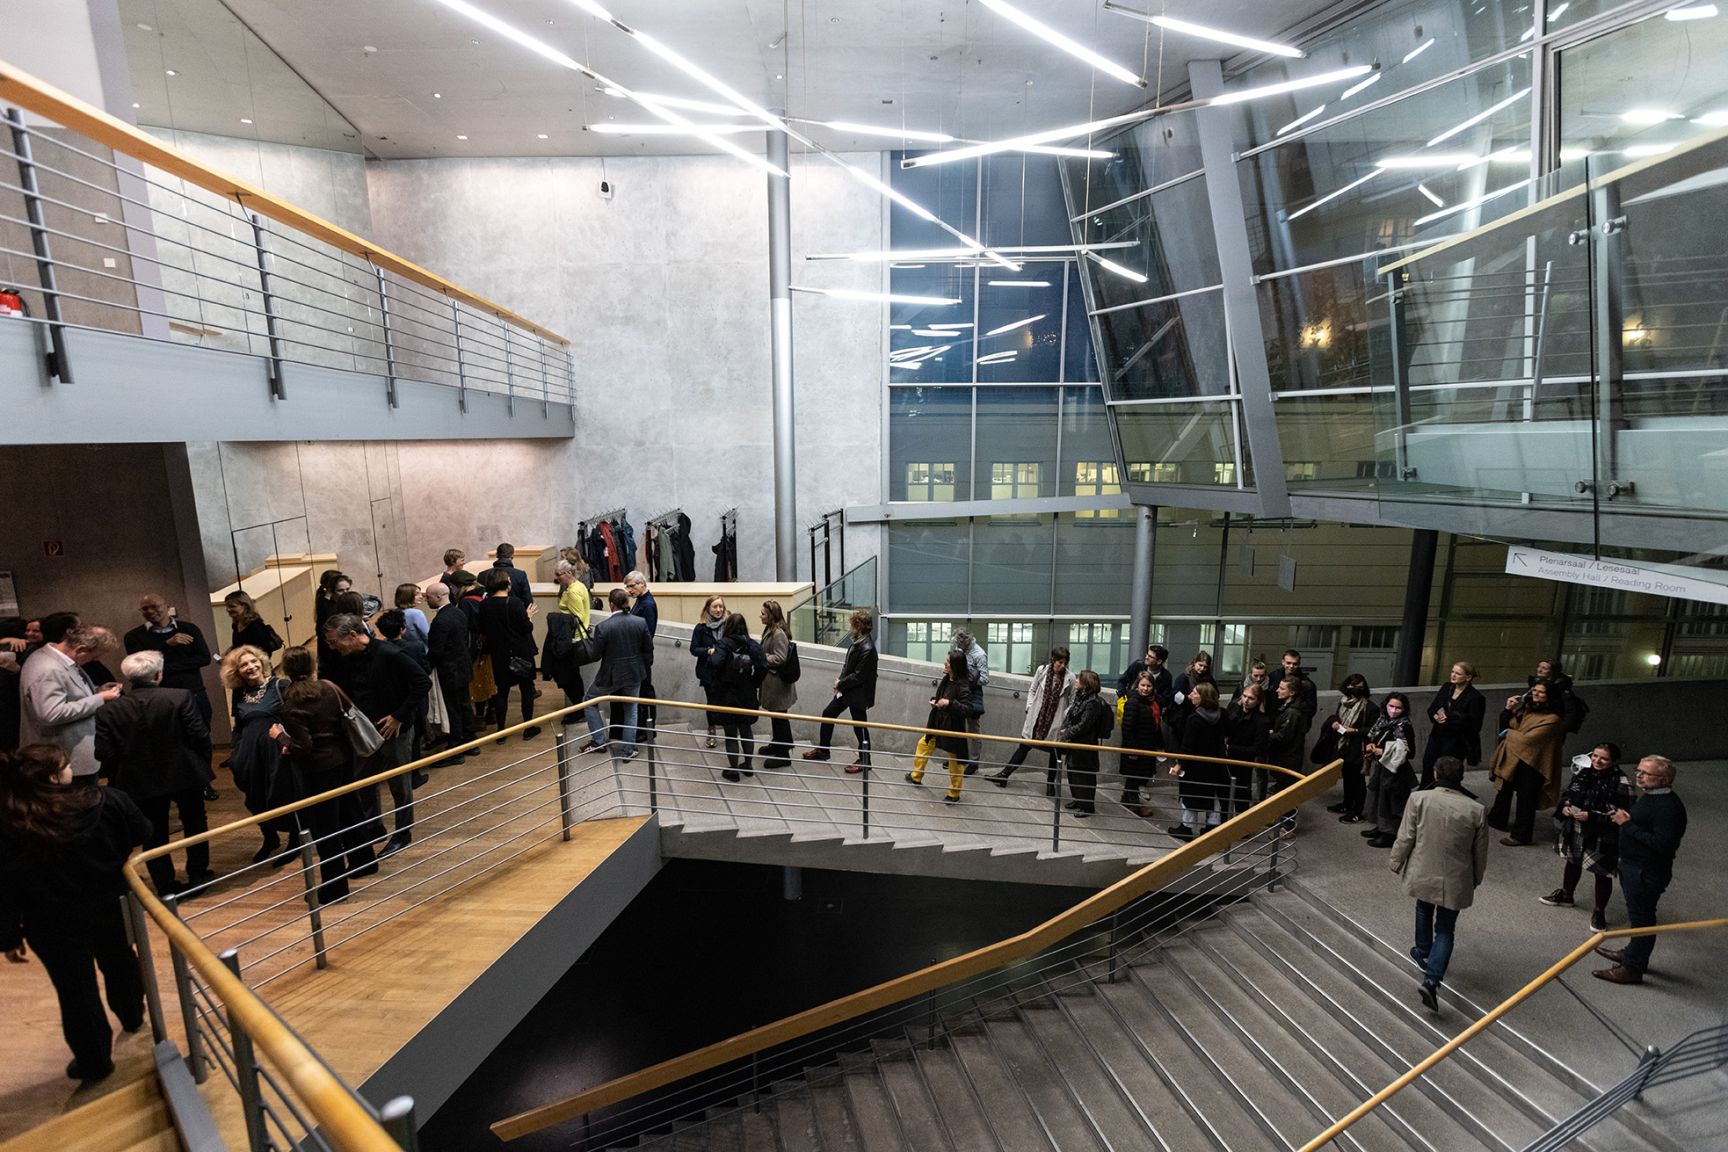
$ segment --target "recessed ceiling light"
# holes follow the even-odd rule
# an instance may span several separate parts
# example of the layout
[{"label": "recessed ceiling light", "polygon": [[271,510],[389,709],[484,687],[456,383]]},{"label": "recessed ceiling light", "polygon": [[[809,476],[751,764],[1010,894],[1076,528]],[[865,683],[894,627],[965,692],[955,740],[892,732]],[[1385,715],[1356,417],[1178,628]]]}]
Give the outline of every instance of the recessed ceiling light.
[{"label": "recessed ceiling light", "polygon": [[549,139],[549,135],[545,133],[541,133],[537,134],[537,139],[544,140]]},{"label": "recessed ceiling light", "polygon": [[372,45],[363,45],[362,48],[363,53],[369,55],[377,53],[378,49]]},{"label": "recessed ceiling light", "polygon": [[177,70],[170,68],[165,70],[165,74],[169,77],[177,77],[179,74]]},{"label": "recessed ceiling light", "polygon": [[147,32],[151,32],[154,31],[153,27],[147,23],[140,22],[135,26],[140,30]]},{"label": "recessed ceiling light", "polygon": [[141,108],[141,103],[135,102],[131,105],[133,109],[137,109]]},{"label": "recessed ceiling light", "polygon": [[244,117],[240,118],[240,123],[247,125],[250,125],[254,123],[253,119]]},{"label": "recessed ceiling light", "polygon": [[460,141],[466,141],[469,137],[466,135],[458,134],[456,138]]},{"label": "recessed ceiling light", "polygon": [[783,74],[776,74],[775,78],[777,81],[785,79]]},{"label": "recessed ceiling light", "polygon": [[442,94],[438,92],[435,92],[432,94],[434,99],[442,99]]},{"label": "recessed ceiling light", "polygon": [[841,17],[837,16],[831,16],[829,19],[830,24],[838,24],[842,22]]}]

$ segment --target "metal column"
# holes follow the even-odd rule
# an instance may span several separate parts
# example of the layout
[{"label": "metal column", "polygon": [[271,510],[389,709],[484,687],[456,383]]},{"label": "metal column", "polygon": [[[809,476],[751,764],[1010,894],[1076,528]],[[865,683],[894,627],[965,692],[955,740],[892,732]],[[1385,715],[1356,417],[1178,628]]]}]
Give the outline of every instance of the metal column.
[{"label": "metal column", "polygon": [[[790,296],[790,229],[789,178],[768,175],[769,255],[773,413],[775,564],[777,581],[790,581],[796,579],[796,507],[792,308]],[[786,134],[767,132],[767,161],[785,172],[790,169]]]},{"label": "metal column", "polygon": [[[1227,104],[1200,108],[1194,113],[1219,261],[1228,335],[1237,374],[1243,420],[1246,429],[1262,517],[1289,517],[1290,505],[1281,447],[1274,415],[1264,339],[1245,221],[1246,214],[1235,162],[1231,120],[1234,110]],[[1214,97],[1223,92],[1221,66],[1218,60],[1194,60],[1188,66],[1194,98]]]},{"label": "metal column", "polygon": [[1430,529],[1416,529],[1412,539],[1406,589],[1393,682],[1397,686],[1414,686],[1419,683],[1429,602],[1431,598],[1437,546],[1438,531]]},{"label": "metal column", "polygon": [[5,114],[9,123],[36,263],[50,348],[45,358],[48,376],[64,383],[72,383],[65,346],[56,276],[48,241],[43,209],[37,181],[29,131],[24,127],[22,110],[10,107]]},{"label": "metal column", "polygon": [[261,294],[261,302],[266,324],[269,352],[269,383],[272,399],[283,399],[285,395],[282,378],[282,352],[268,265],[268,255],[264,240],[265,234],[260,217],[256,214],[248,214],[252,229]]},{"label": "metal column", "polygon": [[385,354],[387,397],[388,406],[392,409],[398,407],[396,368],[394,352],[390,303],[385,276],[381,267],[374,265],[376,289],[379,298],[381,329]]},{"label": "metal column", "polygon": [[1150,600],[1152,593],[1157,506],[1135,506],[1136,528],[1132,590],[1130,609],[1130,633],[1127,657],[1130,662],[1141,657],[1147,649],[1150,631]]}]

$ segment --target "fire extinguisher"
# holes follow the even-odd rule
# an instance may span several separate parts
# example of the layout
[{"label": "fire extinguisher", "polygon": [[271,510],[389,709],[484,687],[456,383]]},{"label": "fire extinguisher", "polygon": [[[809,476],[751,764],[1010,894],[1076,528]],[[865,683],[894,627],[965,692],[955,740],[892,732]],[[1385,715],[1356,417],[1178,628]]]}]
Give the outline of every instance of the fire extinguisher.
[{"label": "fire extinguisher", "polygon": [[24,317],[29,314],[20,290],[14,287],[0,288],[0,316],[15,316]]}]

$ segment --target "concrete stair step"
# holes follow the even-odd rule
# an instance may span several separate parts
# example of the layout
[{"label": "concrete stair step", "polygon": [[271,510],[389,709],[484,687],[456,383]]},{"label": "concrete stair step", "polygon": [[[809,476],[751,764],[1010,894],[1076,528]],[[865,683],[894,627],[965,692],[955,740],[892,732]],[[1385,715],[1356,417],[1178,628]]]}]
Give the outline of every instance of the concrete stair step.
[{"label": "concrete stair step", "polygon": [[1057,1148],[1065,1152],[1104,1152],[1105,1145],[1099,1140],[1096,1124],[1069,1092],[1061,1076],[1017,1013],[1015,1018],[989,1022],[985,1031],[999,1058]]},{"label": "concrete stair step", "polygon": [[899,1045],[894,1053],[883,1055],[878,1065],[878,1073],[885,1091],[897,1115],[908,1146],[918,1152],[964,1151],[954,1146],[910,1045]]},{"label": "concrete stair step", "polygon": [[1043,1007],[1022,1010],[1022,1021],[1065,1086],[1066,1091],[1113,1152],[1166,1152],[1156,1139],[1149,1118],[1138,1112],[1110,1078],[1094,1055],[1087,1036],[1083,1035],[1057,997],[1051,997]]},{"label": "concrete stair step", "polygon": [[956,1064],[970,1084],[988,1119],[998,1147],[1004,1152],[1070,1152],[1053,1141],[1027,1099],[981,1029],[975,1033],[954,1035],[950,1041]]},{"label": "concrete stair step", "polygon": [[829,1152],[859,1152],[863,1149],[851,1110],[846,1085],[838,1074],[828,1071],[821,1076],[820,1082],[812,1082],[809,1091],[814,1127],[818,1135],[820,1147]]},{"label": "concrete stair step", "polygon": [[844,1083],[851,1105],[860,1148],[867,1152],[907,1152],[908,1146],[902,1135],[900,1121],[872,1062],[865,1060],[862,1067],[845,1074]]}]

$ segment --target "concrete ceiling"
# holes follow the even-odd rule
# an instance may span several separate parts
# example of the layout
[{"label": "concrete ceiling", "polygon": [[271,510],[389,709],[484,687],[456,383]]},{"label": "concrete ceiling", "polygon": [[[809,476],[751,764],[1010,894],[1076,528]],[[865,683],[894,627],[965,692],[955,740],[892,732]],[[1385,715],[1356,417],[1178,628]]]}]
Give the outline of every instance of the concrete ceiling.
[{"label": "concrete ceiling", "polygon": [[[675,137],[618,137],[583,130],[588,123],[650,121],[638,106],[599,94],[591,84],[430,0],[226,0],[121,0],[143,124],[362,151],[383,158],[458,156],[622,155],[706,151],[702,142]],[[1161,32],[1140,21],[1103,10],[1102,0],[1019,0],[1021,8],[1148,79],[1144,90],[1093,70],[969,0],[612,0],[617,18],[667,42],[748,96],[802,118],[888,124],[986,140],[1123,112],[1185,82],[1187,60],[1235,50]],[[616,30],[584,14],[567,0],[473,0],[479,6],[627,86],[651,93],[714,99],[711,94]],[[1338,5],[1336,0],[1144,0],[1143,7],[1270,39]],[[847,150],[895,147],[895,142],[816,127],[810,133],[824,145]],[[743,147],[760,149],[761,136],[738,136]]]}]

